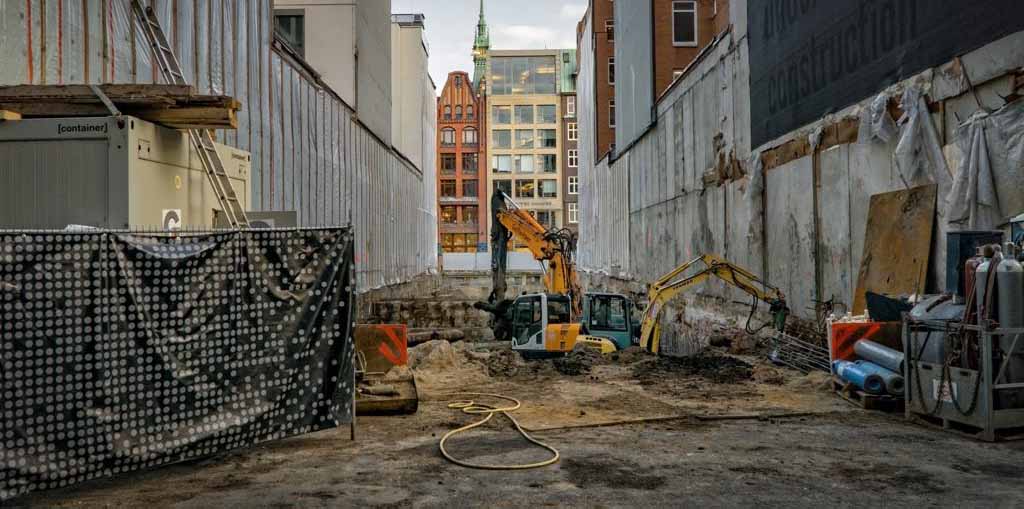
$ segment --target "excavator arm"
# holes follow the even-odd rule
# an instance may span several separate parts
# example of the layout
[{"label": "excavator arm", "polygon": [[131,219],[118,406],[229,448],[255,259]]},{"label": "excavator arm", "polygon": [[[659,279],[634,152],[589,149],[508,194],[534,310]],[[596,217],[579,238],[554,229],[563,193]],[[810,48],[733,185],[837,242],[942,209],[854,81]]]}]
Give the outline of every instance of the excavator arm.
[{"label": "excavator arm", "polygon": [[[572,252],[575,247],[575,235],[565,230],[552,231],[544,227],[527,211],[522,209],[503,192],[498,191],[492,204],[493,211],[492,218],[498,231],[492,233],[492,237],[514,238],[523,242],[537,261],[546,261],[548,265],[544,280],[547,293],[570,296],[573,317],[582,314],[582,297],[574,264],[572,260]],[[500,255],[503,259],[508,255],[504,248]],[[503,280],[501,286],[505,286]]]},{"label": "excavator arm", "polygon": [[[659,318],[666,304],[679,294],[713,277],[717,277],[726,283],[743,291],[757,300],[767,303],[773,316],[773,325],[778,330],[783,330],[789,312],[783,293],[778,289],[768,284],[752,273],[712,254],[705,254],[679,266],[650,285],[648,293],[649,302],[644,313],[641,325],[640,342],[642,348],[653,353],[658,353],[660,334]],[[701,267],[696,272],[692,271],[693,267]]]}]

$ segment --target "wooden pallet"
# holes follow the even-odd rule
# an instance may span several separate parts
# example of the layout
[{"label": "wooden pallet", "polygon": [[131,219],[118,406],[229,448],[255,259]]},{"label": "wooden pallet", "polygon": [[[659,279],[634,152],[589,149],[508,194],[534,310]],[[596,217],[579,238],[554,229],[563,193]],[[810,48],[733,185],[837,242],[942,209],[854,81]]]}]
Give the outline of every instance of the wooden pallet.
[{"label": "wooden pallet", "polygon": [[[205,95],[197,94],[194,88],[188,85],[122,84],[109,84],[98,86],[122,113],[177,129],[237,129],[236,111],[240,109],[240,103],[229,96]],[[0,86],[0,110],[6,110],[24,118],[68,117],[85,116],[105,116],[110,114],[109,110],[99,97],[86,85],[18,85],[14,86]]]},{"label": "wooden pallet", "polygon": [[849,402],[866,410],[880,411],[890,413],[904,413],[904,399],[888,395],[877,395],[869,394],[859,389],[854,385],[833,376],[833,388],[836,394]]}]

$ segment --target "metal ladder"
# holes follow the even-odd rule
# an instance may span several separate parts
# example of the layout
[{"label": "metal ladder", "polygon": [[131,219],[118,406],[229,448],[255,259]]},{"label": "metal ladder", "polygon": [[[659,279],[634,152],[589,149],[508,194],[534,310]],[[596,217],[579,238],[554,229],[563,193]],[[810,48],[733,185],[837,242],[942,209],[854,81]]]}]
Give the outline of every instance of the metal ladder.
[{"label": "metal ladder", "polygon": [[[187,131],[192,143],[199,155],[201,162],[230,226],[235,229],[249,228],[249,223],[243,207],[234,190],[221,158],[216,150],[211,130],[203,129],[188,129]],[[180,63],[170,46],[153,9],[147,6],[143,6],[141,0],[131,0],[131,6],[135,17],[141,26],[145,35],[153,49],[162,75],[166,82],[176,85],[189,85],[183,74]]]}]

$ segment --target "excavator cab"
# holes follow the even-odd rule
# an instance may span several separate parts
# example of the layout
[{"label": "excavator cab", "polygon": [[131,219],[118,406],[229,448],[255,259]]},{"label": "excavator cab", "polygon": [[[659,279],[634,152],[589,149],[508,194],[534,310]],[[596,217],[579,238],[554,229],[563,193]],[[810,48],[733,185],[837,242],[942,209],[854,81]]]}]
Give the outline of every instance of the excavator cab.
[{"label": "excavator cab", "polygon": [[624,295],[608,293],[587,293],[584,298],[584,310],[582,324],[584,334],[605,338],[611,341],[619,351],[638,343],[640,324],[633,316],[632,311],[634,306],[631,300]]},{"label": "excavator cab", "polygon": [[547,294],[527,294],[516,298],[512,306],[512,348],[525,356],[538,357],[561,354],[572,349],[580,329],[578,324],[571,324],[570,299],[567,295]]}]

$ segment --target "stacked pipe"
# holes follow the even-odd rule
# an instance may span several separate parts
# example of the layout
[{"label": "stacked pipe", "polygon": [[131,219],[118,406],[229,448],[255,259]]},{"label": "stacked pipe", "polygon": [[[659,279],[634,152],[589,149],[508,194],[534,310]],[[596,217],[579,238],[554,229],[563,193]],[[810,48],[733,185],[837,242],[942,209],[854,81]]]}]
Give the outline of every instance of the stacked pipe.
[{"label": "stacked pipe", "polygon": [[905,388],[904,379],[902,375],[904,359],[903,353],[866,339],[861,339],[854,346],[854,351],[863,360],[851,361],[838,360],[833,363],[834,372],[843,380],[853,384],[865,392],[871,394],[888,394],[896,396],[903,396]]}]

